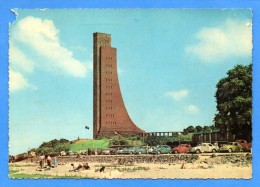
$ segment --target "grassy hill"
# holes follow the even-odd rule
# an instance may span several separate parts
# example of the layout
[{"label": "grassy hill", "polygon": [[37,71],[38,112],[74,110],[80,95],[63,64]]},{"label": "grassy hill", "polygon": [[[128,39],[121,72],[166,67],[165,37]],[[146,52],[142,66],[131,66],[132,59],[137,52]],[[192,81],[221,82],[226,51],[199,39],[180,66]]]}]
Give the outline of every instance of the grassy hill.
[{"label": "grassy hill", "polygon": [[137,146],[142,145],[142,141],[136,139],[132,137],[131,138],[121,137],[117,136],[119,137],[114,137],[99,139],[100,140],[86,139],[78,139],[71,141],[64,139],[57,140],[57,139],[52,140],[47,142],[43,142],[38,148],[34,148],[29,151],[31,151],[35,152],[38,154],[47,154],[56,155],[60,153],[62,151],[68,152],[69,151],[75,152],[79,152],[80,150],[85,151],[88,149],[103,149],[107,148],[112,145],[128,145]]},{"label": "grassy hill", "polygon": [[70,144],[70,148],[69,146],[70,151],[76,152],[80,150],[84,150],[96,148],[107,148],[109,145],[109,140],[105,139],[99,140],[95,140],[89,139],[91,140],[88,140],[76,142],[72,144]]}]

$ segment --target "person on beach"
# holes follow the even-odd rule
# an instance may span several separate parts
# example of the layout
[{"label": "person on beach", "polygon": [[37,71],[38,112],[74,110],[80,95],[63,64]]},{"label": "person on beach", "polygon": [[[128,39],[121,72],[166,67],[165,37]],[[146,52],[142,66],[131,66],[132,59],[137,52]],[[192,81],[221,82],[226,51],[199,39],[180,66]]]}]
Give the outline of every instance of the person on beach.
[{"label": "person on beach", "polygon": [[87,170],[90,170],[90,167],[87,162],[84,166],[83,164],[83,168]]},{"label": "person on beach", "polygon": [[50,167],[51,167],[51,158],[49,154],[47,157],[47,166]]},{"label": "person on beach", "polygon": [[74,169],[69,171],[71,172],[72,171],[76,172],[82,169],[89,170],[90,170],[90,165],[89,167],[88,163],[84,164],[84,165],[81,163],[79,163],[77,167]]},{"label": "person on beach", "polygon": [[58,160],[56,155],[54,158],[53,164],[54,162],[54,167],[57,167],[58,165]]},{"label": "person on beach", "polygon": [[39,160],[40,158],[40,161],[39,163],[41,170],[44,166],[44,162],[45,156],[44,155],[40,155]]}]

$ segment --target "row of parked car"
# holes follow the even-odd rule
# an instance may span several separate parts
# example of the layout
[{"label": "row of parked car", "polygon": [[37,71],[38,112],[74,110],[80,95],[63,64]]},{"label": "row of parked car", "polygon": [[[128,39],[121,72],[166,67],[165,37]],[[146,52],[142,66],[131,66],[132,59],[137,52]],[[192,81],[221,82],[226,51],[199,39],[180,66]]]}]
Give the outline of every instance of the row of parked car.
[{"label": "row of parked car", "polygon": [[235,142],[217,143],[217,142],[213,144],[211,143],[199,143],[197,146],[193,147],[189,144],[181,144],[175,147],[171,148],[170,146],[166,145],[151,146],[131,147],[112,147],[104,149],[90,149],[76,153],[69,151],[68,153],[62,152],[61,151],[61,156],[68,155],[80,154],[87,155],[109,155],[130,154],[167,154],[171,153],[175,154],[182,153],[195,153],[197,154],[206,152],[210,153],[221,152],[236,152],[251,151],[251,144],[246,142],[245,140],[236,140]]},{"label": "row of parked car", "polygon": [[205,152],[213,152],[211,153],[220,152],[243,152],[244,150],[240,143],[236,142],[230,142],[226,144],[225,143],[222,147],[218,147],[220,146],[209,143],[203,143],[199,144],[196,146],[191,148],[189,152],[193,153],[197,153],[197,154]]},{"label": "row of parked car", "polygon": [[157,145],[159,146],[150,147],[146,146],[138,147],[133,147],[120,149],[115,153],[118,154],[158,154],[171,153],[172,151],[171,147],[167,145]]},{"label": "row of parked car", "polygon": [[215,144],[209,143],[201,143],[194,147],[193,146],[192,148],[190,144],[181,144],[176,147],[171,148],[170,146],[166,145],[161,145],[153,147],[144,146],[142,147],[137,147],[123,148],[116,151],[115,154],[159,154],[172,153],[176,154],[181,153],[195,153],[197,154],[207,152],[211,153],[220,152],[238,152],[251,151],[251,144],[248,143],[244,140],[237,140],[234,142],[228,142],[224,144],[220,144],[216,143]]},{"label": "row of parked car", "polygon": [[210,152],[231,152],[242,152],[247,151],[251,152],[251,143],[247,143],[247,141],[245,140],[237,140],[233,142],[228,142],[224,144],[220,144],[220,146],[218,143],[214,144],[208,143],[203,143],[196,145],[198,146],[193,147],[188,151],[191,152],[195,153]]}]

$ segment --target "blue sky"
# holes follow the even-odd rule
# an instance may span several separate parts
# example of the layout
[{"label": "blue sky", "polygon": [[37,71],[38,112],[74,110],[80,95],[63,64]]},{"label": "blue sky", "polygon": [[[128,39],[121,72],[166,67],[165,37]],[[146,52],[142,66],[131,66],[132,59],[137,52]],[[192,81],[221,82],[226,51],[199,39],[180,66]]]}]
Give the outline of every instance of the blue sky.
[{"label": "blue sky", "polygon": [[[128,111],[133,121],[142,129],[148,132],[157,131],[178,131],[190,125],[212,125],[216,109],[215,94],[217,81],[226,76],[226,72],[237,64],[242,64],[246,65],[252,62],[252,14],[250,9],[149,9],[85,9],[27,10],[16,10],[18,15],[16,21],[10,25],[9,52],[9,148],[10,154],[16,154],[38,146],[43,142],[56,138],[76,139],[77,137],[92,138],[93,92],[92,49],[94,32],[110,33],[112,37],[112,46],[117,48],[119,80],[123,97]],[[84,130],[85,124],[91,127],[89,131]]]}]

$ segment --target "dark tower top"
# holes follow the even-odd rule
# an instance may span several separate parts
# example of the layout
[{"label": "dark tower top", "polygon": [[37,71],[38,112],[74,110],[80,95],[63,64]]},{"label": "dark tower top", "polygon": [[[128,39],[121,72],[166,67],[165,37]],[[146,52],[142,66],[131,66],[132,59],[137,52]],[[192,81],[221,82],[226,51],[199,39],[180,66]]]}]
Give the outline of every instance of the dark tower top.
[{"label": "dark tower top", "polygon": [[108,135],[114,135],[115,133],[130,134],[140,134],[144,132],[135,125],[132,121],[128,114],[124,104],[120,89],[118,80],[117,67],[117,61],[116,48],[111,47],[111,34],[94,33],[94,80],[93,78],[94,84],[94,100],[93,105],[94,118],[93,123],[94,123],[93,134],[95,139],[97,136]]}]

